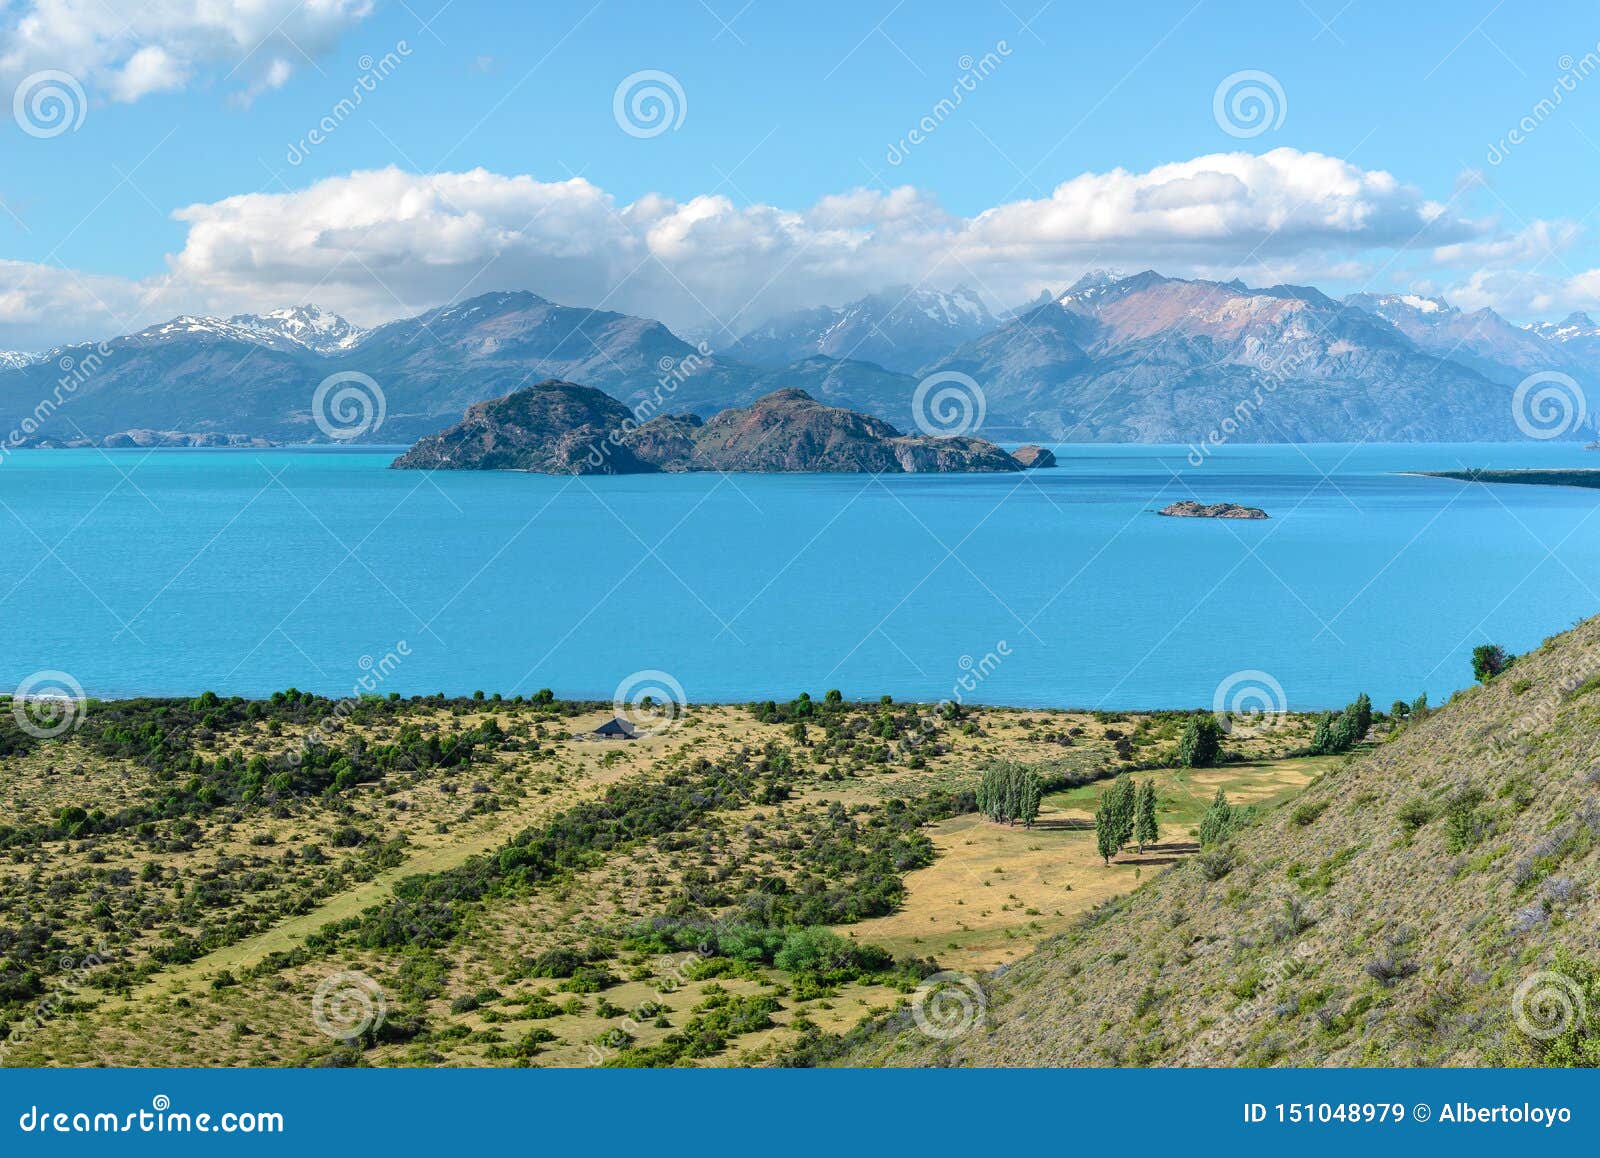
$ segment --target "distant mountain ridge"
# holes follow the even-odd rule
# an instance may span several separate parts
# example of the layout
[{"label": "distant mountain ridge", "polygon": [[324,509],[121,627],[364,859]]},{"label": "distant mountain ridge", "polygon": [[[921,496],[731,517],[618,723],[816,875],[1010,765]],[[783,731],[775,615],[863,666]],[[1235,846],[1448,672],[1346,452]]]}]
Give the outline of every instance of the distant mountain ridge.
[{"label": "distant mountain ridge", "polygon": [[1430,354],[1385,318],[1335,301],[1313,288],[1285,285],[1252,290],[1241,283],[1168,278],[1146,270],[1132,276],[1087,277],[1058,299],[1033,309],[932,364],[928,370],[964,374],[982,385],[988,408],[987,434],[1038,435],[1064,441],[1204,443],[1213,437],[1235,442],[1488,440],[1519,437],[1507,387],[1470,367]]},{"label": "distant mountain ridge", "polygon": [[1586,312],[1574,312],[1558,323],[1536,323],[1526,327],[1532,332],[1568,352],[1572,358],[1579,360],[1589,367],[1600,365],[1600,326]]},{"label": "distant mountain ridge", "polygon": [[199,440],[318,442],[330,439],[311,407],[318,384],[334,374],[366,375],[383,392],[384,422],[359,434],[360,441],[408,442],[437,430],[474,404],[547,379],[582,383],[637,409],[641,421],[662,413],[714,414],[789,387],[830,405],[870,413],[904,430],[920,425],[913,404],[920,378],[935,373],[966,375],[983,395],[985,436],[1014,440],[1208,442],[1486,440],[1523,437],[1511,412],[1510,392],[1526,375],[1553,368],[1591,389],[1600,378],[1600,328],[1581,313],[1555,323],[1516,327],[1487,309],[1467,313],[1423,295],[1353,295],[1338,302],[1317,290],[1092,270],[1059,295],[1043,294],[1016,314],[996,318],[971,291],[893,290],[767,323],[725,352],[690,343],[654,319],[558,304],[527,291],[494,292],[365,330],[313,305],[221,318],[184,316],[107,342],[66,347],[41,355],[0,354],[0,430],[21,430],[23,444],[99,444],[132,431],[159,431]]},{"label": "distant mountain ridge", "polygon": [[1515,326],[1489,308],[1464,313],[1441,298],[1410,294],[1400,295],[1351,294],[1344,299],[1345,303],[1383,318],[1426,351],[1470,367],[1494,381],[1514,385],[1529,373],[1552,369],[1582,372],[1583,368],[1572,351],[1529,328]]},{"label": "distant mountain ridge", "polygon": [[762,365],[788,365],[817,355],[875,363],[891,370],[910,373],[954,347],[991,329],[999,323],[975,292],[965,287],[946,292],[899,286],[864,297],[841,307],[820,307],[780,316],[744,334],[728,353]]}]

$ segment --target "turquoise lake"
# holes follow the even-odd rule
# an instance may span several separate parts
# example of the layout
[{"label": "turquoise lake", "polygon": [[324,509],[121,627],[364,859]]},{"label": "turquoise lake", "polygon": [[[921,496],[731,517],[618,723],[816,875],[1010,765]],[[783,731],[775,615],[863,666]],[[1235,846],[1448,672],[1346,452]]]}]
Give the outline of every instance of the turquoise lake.
[{"label": "turquoise lake", "polygon": [[[1240,670],[1270,673],[1295,708],[1333,707],[1365,689],[1379,705],[1426,690],[1436,703],[1469,680],[1470,648],[1489,640],[1520,651],[1600,609],[1600,490],[1462,484],[1395,473],[1472,466],[1600,466],[1575,443],[1503,445],[1227,447],[1196,468],[1181,447],[1060,447],[1061,467],[1018,476],[681,475],[583,479],[508,473],[413,473],[385,469],[395,450],[16,452],[0,463],[0,605],[6,626],[0,680],[7,689],[42,668],[68,672],[91,695],[263,693],[290,686],[343,696],[386,654],[398,657],[378,691],[517,694],[548,686],[562,696],[609,699],[623,678],[646,668],[670,672],[693,701],[781,698],[838,687],[850,698],[945,699],[966,674],[968,702],[1115,708],[1210,705],[1219,683]],[[1161,519],[1153,511],[1183,497],[1259,505],[1274,517],[1260,522]]]}]

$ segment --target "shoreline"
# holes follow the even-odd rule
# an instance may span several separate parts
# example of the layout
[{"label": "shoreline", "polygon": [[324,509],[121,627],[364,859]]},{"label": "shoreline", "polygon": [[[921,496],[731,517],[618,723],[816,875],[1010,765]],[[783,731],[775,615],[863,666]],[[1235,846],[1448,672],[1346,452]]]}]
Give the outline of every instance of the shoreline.
[{"label": "shoreline", "polygon": [[1450,480],[1465,483],[1559,487],[1571,489],[1600,489],[1600,469],[1590,468],[1470,468],[1461,470],[1395,472],[1400,475]]},{"label": "shoreline", "polygon": [[[530,693],[485,693],[481,700],[472,694],[428,693],[398,693],[396,702],[439,705],[562,706],[589,712],[619,708],[619,702],[612,698],[567,697],[558,694],[551,701],[535,701]],[[1085,715],[1153,716],[1177,714],[1195,715],[1213,713],[1214,707],[1203,704],[1149,707],[1092,706],[1002,702],[965,699],[958,702],[962,709]],[[269,703],[276,694],[292,690],[284,687],[262,695],[223,694],[212,689],[184,692],[144,692],[101,694],[87,692],[74,702],[86,704],[123,704],[147,700],[187,702],[211,692],[224,702]],[[795,697],[769,695],[746,699],[715,699],[691,700],[677,705],[679,710],[741,708],[770,701],[780,704],[792,703]],[[313,689],[294,687],[299,694],[333,703],[389,700],[389,693],[330,694]],[[1281,711],[1283,716],[1309,716],[1341,709],[1342,702],[1324,705],[1290,706]],[[919,699],[891,697],[893,706],[935,710],[951,699]],[[883,706],[882,696],[863,699],[846,698],[840,702],[844,707],[873,708]],[[28,700],[61,699],[54,696],[29,696]],[[16,698],[0,690],[0,701]]]}]

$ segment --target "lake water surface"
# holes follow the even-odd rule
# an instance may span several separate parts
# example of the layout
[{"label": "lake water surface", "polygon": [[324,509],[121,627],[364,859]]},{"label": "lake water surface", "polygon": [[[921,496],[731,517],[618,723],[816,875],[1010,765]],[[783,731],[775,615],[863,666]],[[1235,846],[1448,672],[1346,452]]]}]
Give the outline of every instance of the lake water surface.
[{"label": "lake water surface", "polygon": [[[389,653],[399,657],[381,691],[525,693],[547,685],[563,696],[609,698],[626,675],[648,668],[671,673],[692,700],[750,700],[839,687],[849,696],[940,700],[967,675],[971,702],[1118,708],[1209,705],[1220,682],[1240,670],[1269,673],[1295,708],[1338,705],[1365,689],[1379,705],[1426,690],[1437,701],[1470,679],[1469,650],[1488,640],[1518,651],[1600,609],[1600,490],[1463,484],[1394,473],[1471,466],[1600,466],[1577,445],[1228,447],[1194,468],[1180,447],[1060,447],[1061,467],[1018,476],[695,475],[574,479],[510,473],[416,473],[385,470],[394,450],[16,452],[0,464],[0,614],[5,615],[0,684],[9,688],[41,668],[69,672],[91,695],[263,693],[290,686],[342,695]],[[1260,505],[1274,516],[1267,522],[1162,519],[1152,512],[1182,497]]]}]

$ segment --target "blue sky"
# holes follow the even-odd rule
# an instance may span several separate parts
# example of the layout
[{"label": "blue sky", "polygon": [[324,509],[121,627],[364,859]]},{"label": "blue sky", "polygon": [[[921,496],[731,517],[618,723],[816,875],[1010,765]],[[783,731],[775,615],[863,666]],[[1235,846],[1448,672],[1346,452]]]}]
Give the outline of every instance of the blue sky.
[{"label": "blue sky", "polygon": [[[32,347],[180,313],[273,308],[310,295],[367,323],[487,289],[528,288],[564,300],[737,329],[779,309],[854,296],[896,282],[974,285],[998,306],[1069,282],[1090,265],[1153,266],[1169,273],[1311,282],[1326,288],[1442,292],[1464,306],[1492,305],[1520,321],[1600,305],[1600,72],[1600,21],[1592,4],[1541,4],[1538,17],[1492,0],[1411,5],[1352,3],[1082,5],[1038,0],[781,4],[771,0],[503,5],[373,0],[259,1],[249,14],[217,22],[189,3],[16,0],[0,6],[0,86],[9,94],[43,72],[67,74],[82,92],[80,127],[54,135],[24,132],[28,112],[0,124],[0,346]],[[613,113],[618,83],[643,69],[670,74],[682,123],[654,136],[625,131]],[[1255,136],[1226,131],[1214,111],[1219,83],[1244,70],[1268,74],[1274,123]],[[351,112],[335,109],[387,55],[391,65]],[[1162,168],[1229,153],[1273,163]],[[1175,187],[1188,202],[1152,220],[1152,197],[1169,207]],[[351,175],[392,169],[387,182],[351,182]],[[334,128],[312,145],[307,135],[327,117]],[[967,76],[959,107],[938,109]],[[1056,204],[1057,187],[1077,179],[1077,193]]]}]

